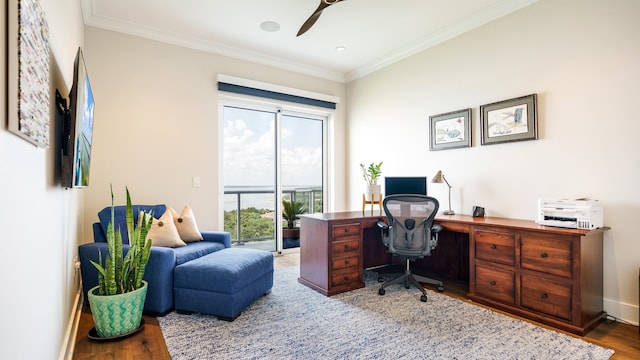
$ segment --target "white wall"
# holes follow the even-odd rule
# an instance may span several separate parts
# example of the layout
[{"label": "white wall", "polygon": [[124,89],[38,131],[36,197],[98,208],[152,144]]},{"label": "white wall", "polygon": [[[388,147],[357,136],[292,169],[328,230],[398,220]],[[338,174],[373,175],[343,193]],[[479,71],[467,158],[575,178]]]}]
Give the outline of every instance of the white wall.
[{"label": "white wall", "polygon": [[[37,148],[8,131],[4,122],[0,132],[0,197],[2,204],[0,215],[3,232],[2,239],[3,258],[0,262],[0,273],[3,289],[3,300],[0,309],[0,359],[57,359],[62,347],[77,287],[73,264],[78,242],[82,242],[82,192],[66,190],[60,187],[59,174],[58,142],[55,136],[54,108],[52,104],[51,115],[50,147],[46,149]],[[74,59],[77,48],[83,41],[83,27],[79,2],[72,0],[40,0],[46,16],[50,32],[51,75],[52,87],[51,98],[53,102],[56,87],[65,95],[71,86]],[[0,48],[2,52],[0,59],[1,68],[5,69],[5,5],[0,10]],[[0,112],[5,120],[5,101],[0,102]],[[7,95],[3,85],[0,90],[3,100]],[[0,75],[4,84],[5,70]]]},{"label": "white wall", "polygon": [[[535,219],[538,197],[565,198],[589,196],[604,202],[605,225],[612,228],[605,234],[603,254],[605,310],[612,315],[638,323],[638,268],[640,264],[640,249],[636,222],[640,217],[640,195],[637,184],[640,173],[640,149],[637,101],[640,96],[640,41],[639,2],[634,0],[542,0],[521,10],[348,84],[348,175],[350,209],[359,209],[363,184],[358,164],[384,161],[383,175],[434,175],[440,168],[453,186],[452,198],[453,210],[469,214],[473,205],[484,206],[490,216]],[[479,106],[532,93],[538,93],[539,140],[480,146]],[[428,116],[471,107],[473,147],[432,152],[428,150]],[[429,193],[439,198],[446,208],[446,187],[429,183]]]},{"label": "white wall", "polygon": [[[219,93],[217,89],[217,75],[222,74],[340,97],[343,103],[345,85],[242,61],[92,27],[86,27],[86,45],[85,58],[96,103],[90,186],[86,192],[86,206],[85,231],[91,232],[91,223],[97,221],[97,211],[110,204],[109,183],[113,184],[117,204],[124,204],[125,185],[130,188],[133,203],[165,203],[179,210],[186,204],[193,208],[199,227],[204,230],[219,230],[223,229],[222,216],[219,212],[219,187],[221,182],[219,156]],[[335,143],[332,153],[337,169],[344,169],[344,105],[340,103],[334,113]],[[335,187],[336,206],[343,207],[346,202],[344,180],[342,176]],[[192,187],[192,176],[201,177],[201,187]]]}]

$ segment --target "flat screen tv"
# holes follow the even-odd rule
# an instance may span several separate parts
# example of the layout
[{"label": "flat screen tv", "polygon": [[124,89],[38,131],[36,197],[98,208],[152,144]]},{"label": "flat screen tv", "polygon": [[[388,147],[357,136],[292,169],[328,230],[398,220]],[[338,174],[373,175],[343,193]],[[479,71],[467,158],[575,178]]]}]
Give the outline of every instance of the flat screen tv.
[{"label": "flat screen tv", "polygon": [[94,113],[94,99],[81,48],[78,48],[74,64],[73,82],[69,97],[69,106],[67,120],[63,130],[62,153],[62,186],[75,188],[84,187],[89,185],[92,140]]},{"label": "flat screen tv", "polygon": [[385,177],[385,188],[384,192],[385,196],[393,195],[398,194],[410,194],[427,195],[427,177]]}]

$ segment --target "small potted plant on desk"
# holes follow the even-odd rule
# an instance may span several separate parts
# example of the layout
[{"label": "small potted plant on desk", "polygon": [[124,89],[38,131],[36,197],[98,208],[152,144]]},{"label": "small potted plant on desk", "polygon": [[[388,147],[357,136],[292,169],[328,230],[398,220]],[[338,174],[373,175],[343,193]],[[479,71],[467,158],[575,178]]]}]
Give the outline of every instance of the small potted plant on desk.
[{"label": "small potted plant on desk", "polygon": [[130,195],[127,188],[126,193],[126,206],[125,217],[130,246],[127,252],[123,254],[122,234],[119,229],[114,229],[115,219],[115,214],[113,202],[113,192],[111,188],[111,220],[107,228],[107,242],[109,252],[103,264],[101,253],[99,256],[99,263],[91,261],[98,271],[98,279],[99,285],[89,290],[88,298],[95,325],[96,338],[115,339],[129,335],[142,328],[141,320],[148,286],[147,282],[142,280],[150,254],[151,239],[145,240],[152,223],[153,218],[152,214],[141,213],[140,226],[135,227]]},{"label": "small potted plant on desk", "polygon": [[381,168],[383,161],[378,163],[372,163],[366,168],[364,164],[360,164],[361,170],[362,168],[363,177],[367,185],[365,193],[366,200],[369,201],[376,199],[380,195],[381,191],[381,187],[377,184],[377,180],[381,177]]},{"label": "small potted plant on desk", "polygon": [[283,248],[288,248],[299,247],[300,228],[295,226],[295,220],[299,219],[299,215],[303,214],[306,210],[302,202],[294,201],[283,199],[282,205],[283,213],[283,219],[287,221],[287,226],[283,228]]}]

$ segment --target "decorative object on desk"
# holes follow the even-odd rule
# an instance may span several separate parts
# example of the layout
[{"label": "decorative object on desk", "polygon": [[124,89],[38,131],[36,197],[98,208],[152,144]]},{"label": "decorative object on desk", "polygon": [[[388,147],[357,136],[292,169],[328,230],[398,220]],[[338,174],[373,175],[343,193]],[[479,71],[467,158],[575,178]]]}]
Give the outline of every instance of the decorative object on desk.
[{"label": "decorative object on desk", "polygon": [[448,215],[454,215],[455,213],[451,208],[451,190],[452,186],[449,184],[441,170],[439,170],[436,174],[431,181],[433,183],[442,183],[444,182],[448,187],[448,210],[443,211],[443,214]]},{"label": "decorative object on desk", "polygon": [[38,147],[48,148],[50,141],[50,72],[49,49],[49,31],[45,14],[38,0],[12,0],[4,3],[7,8],[7,104],[8,130]]},{"label": "decorative object on desk", "polygon": [[534,140],[538,138],[537,129],[537,94],[533,94],[525,96],[484,105],[480,106],[481,128],[481,144],[485,145],[509,142],[529,140]]},{"label": "decorative object on desk", "polygon": [[430,151],[458,148],[467,147],[471,147],[471,128],[470,124],[471,114],[471,108],[459,110],[429,117],[430,123]]},{"label": "decorative object on desk", "polygon": [[102,337],[115,338],[128,335],[140,326],[147,290],[147,282],[142,280],[150,254],[151,239],[145,239],[152,224],[153,216],[145,213],[139,218],[139,223],[134,225],[134,218],[129,191],[126,188],[126,225],[130,243],[129,249],[124,255],[121,229],[114,229],[115,223],[115,212],[113,191],[111,187],[111,220],[107,228],[107,240],[109,252],[103,265],[102,254],[99,254],[99,262],[91,261],[98,271],[99,285],[88,291],[88,298],[95,325],[97,336]]},{"label": "decorative object on desk", "polygon": [[[172,312],[157,319],[172,360],[209,358],[242,359],[256,358],[287,359],[323,358],[328,359],[429,359],[607,359],[615,353],[609,349],[490,310],[480,306],[429,290],[429,303],[425,304],[415,300],[415,293],[399,288],[388,289],[387,296],[377,296],[378,285],[376,273],[365,271],[364,278],[367,287],[329,297],[325,296],[297,282],[300,269],[296,266],[274,271],[274,287],[269,295],[261,297],[251,305],[233,323],[202,314],[183,315]],[[269,344],[265,344],[264,334],[269,334]]]},{"label": "decorative object on desk", "polygon": [[484,217],[485,215],[485,210],[483,207],[477,206],[473,206],[472,211],[472,216],[475,217]]},{"label": "decorative object on desk", "polygon": [[381,189],[377,182],[381,175],[382,174],[381,169],[383,162],[376,163],[370,163],[368,167],[361,163],[360,165],[363,175],[363,177],[367,185],[365,193],[365,200],[370,201],[378,198],[381,193]]},{"label": "decorative object on desk", "polygon": [[304,214],[306,209],[302,202],[294,201],[283,199],[282,202],[282,213],[283,219],[287,221],[287,226],[283,228],[283,247],[288,248],[299,247],[300,228],[295,226],[295,221],[299,219],[299,215]]}]

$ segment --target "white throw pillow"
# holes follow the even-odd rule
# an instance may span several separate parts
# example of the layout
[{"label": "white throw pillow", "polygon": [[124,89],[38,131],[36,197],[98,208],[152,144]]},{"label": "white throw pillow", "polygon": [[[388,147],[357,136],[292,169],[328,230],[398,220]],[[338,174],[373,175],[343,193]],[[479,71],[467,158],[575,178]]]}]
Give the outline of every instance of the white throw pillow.
[{"label": "white throw pillow", "polygon": [[[146,239],[152,239],[152,246],[173,247],[171,248],[177,247],[186,246],[186,242],[182,241],[175,225],[171,211],[168,208],[163,215],[158,219],[154,219],[147,235]],[[143,217],[140,214],[140,219]]]},{"label": "white throw pillow", "polygon": [[174,222],[180,237],[184,242],[189,242],[202,241],[203,238],[197,226],[194,214],[191,208],[185,206],[182,210],[181,214],[179,216],[173,208],[169,207],[168,208],[172,213],[174,220]]}]

